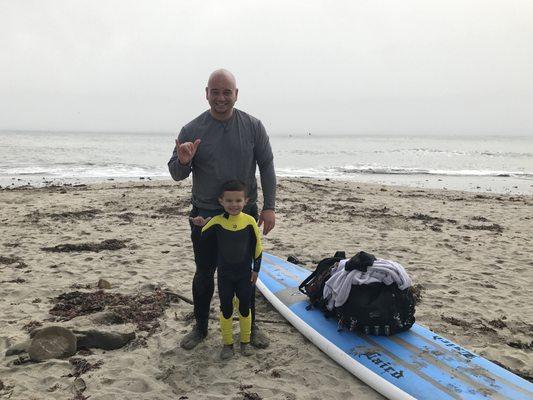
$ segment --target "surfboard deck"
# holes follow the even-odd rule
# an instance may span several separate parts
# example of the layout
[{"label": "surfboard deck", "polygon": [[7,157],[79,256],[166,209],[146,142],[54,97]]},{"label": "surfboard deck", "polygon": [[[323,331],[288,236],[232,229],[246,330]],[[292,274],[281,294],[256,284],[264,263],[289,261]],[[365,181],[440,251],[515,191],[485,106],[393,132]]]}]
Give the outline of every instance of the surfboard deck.
[{"label": "surfboard deck", "polygon": [[429,399],[433,400],[464,399],[509,399],[518,400],[533,399],[533,384],[416,323],[409,331],[387,337],[360,334],[346,330],[338,331],[337,321],[333,319],[326,319],[322,312],[316,309],[307,310],[308,302],[307,297],[298,290],[298,285],[310,274],[309,270],[283,260],[267,253],[263,253],[263,259],[257,286],[262,293],[279,312],[306,337],[328,355],[357,377],[389,399]]}]

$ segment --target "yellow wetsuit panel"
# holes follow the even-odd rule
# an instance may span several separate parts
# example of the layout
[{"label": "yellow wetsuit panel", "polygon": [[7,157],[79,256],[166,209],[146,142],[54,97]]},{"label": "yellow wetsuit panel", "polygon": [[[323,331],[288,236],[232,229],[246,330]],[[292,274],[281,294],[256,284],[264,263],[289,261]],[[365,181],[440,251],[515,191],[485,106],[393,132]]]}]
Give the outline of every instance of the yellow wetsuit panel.
[{"label": "yellow wetsuit panel", "polygon": [[254,271],[259,272],[262,253],[262,247],[260,231],[254,218],[242,212],[235,216],[226,213],[213,217],[202,229],[202,237],[206,240],[216,237],[216,241],[219,266],[231,265],[234,266],[241,264],[248,265],[253,261],[254,265]]}]

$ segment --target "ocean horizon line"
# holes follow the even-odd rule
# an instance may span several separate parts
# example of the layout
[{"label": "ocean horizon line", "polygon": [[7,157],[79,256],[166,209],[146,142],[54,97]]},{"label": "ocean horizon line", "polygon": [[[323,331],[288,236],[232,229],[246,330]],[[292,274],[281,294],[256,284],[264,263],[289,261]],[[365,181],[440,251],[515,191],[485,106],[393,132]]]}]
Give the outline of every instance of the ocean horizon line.
[{"label": "ocean horizon line", "polygon": [[[465,139],[466,138],[496,138],[533,139],[533,132],[529,133],[507,132],[481,132],[477,131],[467,132],[425,131],[359,131],[347,133],[333,132],[331,133],[307,131],[269,131],[267,128],[267,132],[270,137],[278,137],[289,138],[287,137],[302,138],[310,137],[317,138],[327,137],[336,138],[359,137],[366,138],[375,136],[382,137],[418,137],[422,138],[427,137],[438,138],[436,137]],[[123,130],[119,129],[115,130],[102,130],[66,129],[18,129],[1,128],[0,134],[22,134],[26,133],[31,134],[104,134],[125,135],[129,134],[136,135],[156,135],[160,136],[171,135],[178,135],[180,128],[178,128],[174,131],[161,130],[157,129],[151,130]]]}]

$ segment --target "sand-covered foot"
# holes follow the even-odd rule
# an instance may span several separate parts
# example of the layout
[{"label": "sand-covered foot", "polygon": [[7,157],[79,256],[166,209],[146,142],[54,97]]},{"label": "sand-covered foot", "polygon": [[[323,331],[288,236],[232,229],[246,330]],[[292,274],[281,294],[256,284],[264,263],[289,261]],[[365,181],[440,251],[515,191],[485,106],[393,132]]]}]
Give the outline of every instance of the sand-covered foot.
[{"label": "sand-covered foot", "polygon": [[183,337],[180,343],[181,347],[187,350],[190,350],[197,346],[199,343],[205,339],[206,335],[204,334],[195,326],[192,330]]},{"label": "sand-covered foot", "polygon": [[265,335],[263,331],[257,327],[252,327],[251,336],[251,345],[254,347],[262,349],[266,348],[269,346],[270,342],[269,338]]},{"label": "sand-covered foot", "polygon": [[253,353],[253,351],[250,345],[250,343],[241,343],[240,346],[240,354],[247,357],[252,355]]},{"label": "sand-covered foot", "polygon": [[233,357],[234,356],[234,352],[233,345],[224,345],[220,353],[220,359],[223,360],[227,360]]}]

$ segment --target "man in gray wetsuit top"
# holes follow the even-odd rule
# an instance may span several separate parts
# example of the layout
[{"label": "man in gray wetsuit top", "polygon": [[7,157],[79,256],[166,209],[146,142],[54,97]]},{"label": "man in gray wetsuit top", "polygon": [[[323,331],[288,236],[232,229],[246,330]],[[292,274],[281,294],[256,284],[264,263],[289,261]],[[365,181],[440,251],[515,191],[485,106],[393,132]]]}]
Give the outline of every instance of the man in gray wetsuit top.
[{"label": "man in gray wetsuit top", "polygon": [[[233,108],[239,94],[234,76],[228,70],[217,70],[210,75],[206,91],[206,97],[211,108],[183,127],[178,137],[174,151],[168,165],[172,178],[177,181],[187,178],[192,170],[192,207],[190,218],[201,216],[205,218],[220,214],[224,211],[218,200],[222,184],[227,181],[238,179],[246,184],[249,201],[243,211],[258,220],[258,225],[263,227],[263,234],[267,235],[275,226],[275,203],[276,181],[272,150],[264,127],[259,120],[244,112]],[[214,290],[214,275],[216,268],[216,261],[212,254],[202,251],[200,238],[201,228],[190,222],[196,269],[192,286],[194,306],[195,325],[191,331],[182,338],[180,345],[186,349],[192,349],[207,336],[210,305]],[[252,321],[251,345],[263,348],[269,345],[268,339],[255,325],[255,285],[251,301]],[[258,213],[257,198],[256,164],[259,168],[264,200],[262,210]]]}]

